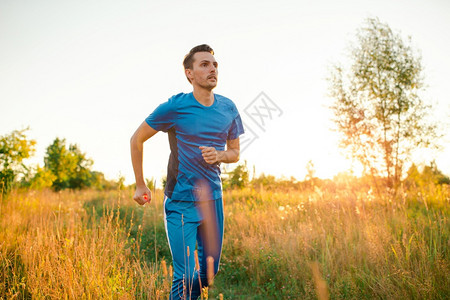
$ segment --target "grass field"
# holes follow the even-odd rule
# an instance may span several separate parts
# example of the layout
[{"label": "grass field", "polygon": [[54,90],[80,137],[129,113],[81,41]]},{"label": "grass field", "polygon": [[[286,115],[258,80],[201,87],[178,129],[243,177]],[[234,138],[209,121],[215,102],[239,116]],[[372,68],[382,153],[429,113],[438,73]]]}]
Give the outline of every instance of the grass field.
[{"label": "grass field", "polygon": [[[403,191],[396,199],[375,194],[370,190],[347,184],[340,188],[314,187],[302,190],[251,188],[225,191],[225,238],[220,270],[209,293],[209,299],[218,299],[220,294],[226,299],[350,299],[448,299],[450,294],[450,195],[448,185],[429,185]],[[7,197],[1,198],[0,215],[0,299],[167,299],[171,281],[171,259],[164,229],[161,191],[157,190],[152,204],[141,208],[131,200],[132,190],[106,192],[94,191],[65,191],[57,193],[49,191],[14,191]]]}]

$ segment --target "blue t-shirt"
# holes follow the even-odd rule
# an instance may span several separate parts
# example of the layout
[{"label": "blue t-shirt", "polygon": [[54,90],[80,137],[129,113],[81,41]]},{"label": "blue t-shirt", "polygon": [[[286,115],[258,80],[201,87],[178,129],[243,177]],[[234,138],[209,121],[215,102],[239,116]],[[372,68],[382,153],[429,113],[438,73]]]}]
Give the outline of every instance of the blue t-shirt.
[{"label": "blue t-shirt", "polygon": [[214,93],[214,103],[208,107],[199,103],[192,93],[181,93],[173,96],[166,102],[159,105],[146,119],[147,124],[155,130],[167,132],[171,151],[169,159],[165,195],[174,200],[195,201],[198,187],[198,181],[202,180],[209,183],[212,199],[220,199],[222,195],[221,173],[219,164],[209,164],[205,162],[199,146],[213,147],[217,150],[221,151],[225,150],[226,141],[238,138],[244,131],[239,113],[234,103],[230,99]]}]

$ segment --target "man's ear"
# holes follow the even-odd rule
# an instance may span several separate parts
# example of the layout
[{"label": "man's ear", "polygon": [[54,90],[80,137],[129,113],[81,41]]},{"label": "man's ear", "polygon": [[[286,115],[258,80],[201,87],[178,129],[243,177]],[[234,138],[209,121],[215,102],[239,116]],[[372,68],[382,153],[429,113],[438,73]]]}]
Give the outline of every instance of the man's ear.
[{"label": "man's ear", "polygon": [[193,77],[193,70],[189,69],[185,69],[185,74],[189,81],[192,83]]}]

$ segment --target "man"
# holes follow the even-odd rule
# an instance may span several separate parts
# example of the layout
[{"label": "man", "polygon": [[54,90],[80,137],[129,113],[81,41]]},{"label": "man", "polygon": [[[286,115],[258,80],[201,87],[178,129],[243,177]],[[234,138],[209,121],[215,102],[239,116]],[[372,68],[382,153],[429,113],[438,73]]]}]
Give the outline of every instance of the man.
[{"label": "man", "polygon": [[[208,285],[207,270],[208,261],[213,263],[213,276],[218,272],[223,236],[223,212],[222,189],[220,174],[220,163],[231,163],[239,161],[239,137],[244,131],[238,110],[230,99],[212,92],[217,85],[218,75],[218,64],[215,59],[213,49],[204,44],[194,47],[185,57],[183,63],[186,77],[193,87],[193,92],[187,94],[181,93],[173,96],[156,108],[139,127],[131,138],[131,155],[136,181],[136,191],[133,199],[141,205],[151,201],[151,192],[145,185],[142,166],[143,156],[143,143],[159,131],[167,132],[171,151],[168,166],[164,205],[164,218],[167,236],[173,260],[174,276],[170,295],[170,299],[197,299],[201,292],[201,288]],[[199,270],[195,266],[194,251],[197,245]]]}]

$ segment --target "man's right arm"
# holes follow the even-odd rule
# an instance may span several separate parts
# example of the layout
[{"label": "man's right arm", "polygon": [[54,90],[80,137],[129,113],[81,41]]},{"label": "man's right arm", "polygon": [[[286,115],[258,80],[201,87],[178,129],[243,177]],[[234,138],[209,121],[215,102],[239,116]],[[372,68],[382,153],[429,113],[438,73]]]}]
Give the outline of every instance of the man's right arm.
[{"label": "man's right arm", "polygon": [[131,155],[132,163],[135,175],[136,185],[136,190],[135,194],[133,198],[138,204],[142,205],[146,203],[151,201],[151,192],[146,185],[144,180],[143,171],[143,146],[144,142],[150,138],[158,132],[150,126],[144,121],[138,128],[135,132],[131,138],[130,143]]}]

